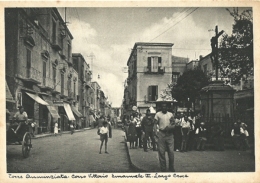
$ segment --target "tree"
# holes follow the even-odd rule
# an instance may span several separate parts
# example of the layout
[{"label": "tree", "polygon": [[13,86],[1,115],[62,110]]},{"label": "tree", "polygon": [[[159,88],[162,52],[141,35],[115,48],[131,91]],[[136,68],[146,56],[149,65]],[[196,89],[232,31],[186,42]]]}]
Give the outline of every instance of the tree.
[{"label": "tree", "polygon": [[189,97],[189,101],[194,103],[196,99],[198,99],[200,95],[200,90],[209,83],[209,77],[200,69],[199,68],[192,70],[188,70],[183,73],[178,79],[176,85],[173,86],[172,91],[172,96],[179,102],[186,102],[188,99]]},{"label": "tree", "polygon": [[219,55],[219,66],[222,77],[230,78],[232,84],[238,84],[241,78],[247,79],[248,77],[253,76],[253,25],[252,10],[245,10],[241,13],[238,12],[238,9],[234,8],[233,11],[227,10],[234,19],[233,29],[231,35],[224,34],[220,42],[220,45],[218,53]]}]

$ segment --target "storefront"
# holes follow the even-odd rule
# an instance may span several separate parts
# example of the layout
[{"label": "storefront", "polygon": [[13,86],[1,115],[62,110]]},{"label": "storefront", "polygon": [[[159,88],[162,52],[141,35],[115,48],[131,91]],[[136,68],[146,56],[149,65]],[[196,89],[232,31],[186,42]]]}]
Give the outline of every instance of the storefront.
[{"label": "storefront", "polygon": [[75,121],[75,118],[71,109],[70,104],[65,102],[66,101],[53,101],[53,105],[56,106],[58,106],[58,113],[60,117],[59,120],[60,118],[60,127],[61,131],[68,131],[70,130],[69,126],[70,122]]},{"label": "storefront", "polygon": [[[27,95],[23,95],[24,97],[23,104],[24,108],[28,115],[29,120],[31,118],[35,120],[38,128],[36,133],[40,133],[47,132],[47,128],[48,114],[47,107],[49,104],[42,99],[36,94],[31,93],[27,92],[22,93]],[[30,97],[33,101],[29,100]],[[27,97],[28,95],[29,97],[29,98]]]},{"label": "storefront", "polygon": [[47,108],[49,112],[48,117],[48,126],[49,132],[53,133],[54,131],[54,126],[57,121],[58,123],[58,127],[59,129],[61,125],[60,122],[60,117],[58,113],[58,107],[53,105],[53,102],[49,99],[51,98],[47,96],[43,96],[43,98],[49,105],[48,104]]},{"label": "storefront", "polygon": [[77,107],[71,106],[71,108],[74,114],[75,114],[76,122],[76,128],[79,129],[83,128],[84,127],[82,123],[82,119],[83,115],[75,108]]}]

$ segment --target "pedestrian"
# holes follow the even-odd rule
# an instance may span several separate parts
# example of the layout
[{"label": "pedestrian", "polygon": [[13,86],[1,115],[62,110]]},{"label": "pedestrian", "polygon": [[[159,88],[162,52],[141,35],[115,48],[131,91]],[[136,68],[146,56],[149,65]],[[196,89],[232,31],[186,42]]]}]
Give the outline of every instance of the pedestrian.
[{"label": "pedestrian", "polygon": [[139,148],[142,148],[142,134],[141,121],[137,112],[136,114],[135,112],[134,117],[134,118],[136,122],[136,127],[137,137],[135,145],[136,149],[139,145]]},{"label": "pedestrian", "polygon": [[148,152],[147,148],[148,144],[149,138],[151,139],[153,151],[156,151],[155,141],[153,132],[154,122],[151,115],[150,114],[150,109],[147,109],[146,112],[146,116],[144,117],[143,118],[141,122],[142,131],[144,135],[143,146],[145,152]]},{"label": "pedestrian", "polygon": [[240,127],[241,123],[240,125],[240,120],[237,121],[239,122],[234,123],[234,125],[232,129],[231,134],[234,145],[237,150],[239,150],[241,147],[241,138],[240,136],[242,132],[243,134],[243,130],[241,126]]},{"label": "pedestrian", "polygon": [[102,124],[102,127],[100,129],[100,139],[101,141],[99,154],[101,154],[102,147],[105,140],[105,153],[108,154],[109,154],[107,150],[108,135],[109,131],[107,127],[108,124],[105,120]]},{"label": "pedestrian", "polygon": [[187,116],[185,114],[184,118],[181,123],[181,127],[182,141],[181,148],[181,152],[187,152],[187,145],[190,129],[190,123]]},{"label": "pedestrian", "polygon": [[178,152],[181,150],[182,137],[181,126],[181,122],[180,117],[181,116],[177,115],[175,117],[175,121],[174,136],[174,150]]},{"label": "pedestrian", "polygon": [[108,116],[107,119],[108,126],[109,132],[109,138],[112,138],[112,125],[110,120],[110,116]]},{"label": "pedestrian", "polygon": [[205,144],[207,140],[207,129],[205,128],[205,124],[206,123],[202,122],[200,123],[200,127],[197,128],[195,133],[198,137],[197,140],[198,138],[197,142],[197,146],[196,150],[200,151],[198,150],[200,150],[204,151],[205,149]]},{"label": "pedestrian", "polygon": [[35,130],[36,122],[32,121],[31,123],[31,127],[32,131],[31,133],[34,138],[35,134],[34,136]]},{"label": "pedestrian", "polygon": [[73,121],[71,121],[70,126],[71,136],[74,132],[74,125]]},{"label": "pedestrian", "polygon": [[175,126],[174,123],[174,115],[170,112],[167,111],[167,105],[166,103],[162,103],[162,110],[156,113],[155,118],[154,116],[156,126],[158,123],[159,128],[158,137],[158,151],[160,166],[160,168],[162,172],[166,172],[166,163],[165,154],[166,150],[168,152],[169,162],[169,171],[174,172],[174,147],[173,130]]},{"label": "pedestrian", "polygon": [[243,143],[241,144],[243,145],[242,148],[244,150],[246,150],[250,148],[248,140],[249,134],[247,129],[247,125],[244,123],[242,121],[240,125],[243,130],[243,133],[241,133],[241,139]]},{"label": "pedestrian", "polygon": [[133,116],[134,115],[130,115],[130,117],[128,131],[127,136],[128,134],[127,138],[130,144],[130,149],[134,148],[135,146],[134,147],[134,142],[136,142],[137,138],[136,126],[136,122]]},{"label": "pedestrian", "polygon": [[190,123],[190,130],[188,138],[187,146],[187,150],[190,151],[192,151],[193,150],[195,145],[196,145],[195,130],[195,117],[191,116],[189,117],[188,118],[188,119]]},{"label": "pedestrian", "polygon": [[97,121],[97,128],[98,126],[97,134],[100,135],[100,129],[103,125],[103,123],[105,120],[103,115],[101,116],[100,117]]},{"label": "pedestrian", "polygon": [[57,133],[58,135],[58,123],[59,122],[55,121],[54,128],[54,133],[55,137]]}]

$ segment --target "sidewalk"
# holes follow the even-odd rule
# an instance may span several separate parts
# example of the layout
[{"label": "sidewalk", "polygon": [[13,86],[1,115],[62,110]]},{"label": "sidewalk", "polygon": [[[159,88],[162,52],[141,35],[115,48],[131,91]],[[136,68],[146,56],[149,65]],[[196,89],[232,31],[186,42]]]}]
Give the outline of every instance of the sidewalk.
[{"label": "sidewalk", "polygon": [[[178,172],[250,172],[255,171],[255,159],[253,155],[252,150],[243,151],[233,150],[227,147],[225,151],[214,151],[209,145],[208,150],[204,151],[192,151],[181,153],[183,152],[174,152],[175,165],[175,171]],[[127,150],[131,165],[139,172],[160,172],[159,160],[158,155],[158,151],[147,150],[149,152],[144,152],[143,148],[133,149],[129,149],[129,142],[126,142]],[[166,152],[166,160],[168,164],[167,154]]]},{"label": "sidewalk", "polygon": [[[33,137],[32,138],[32,139],[36,139],[45,137],[54,136],[54,133],[41,133],[43,134],[38,134]],[[78,132],[82,132],[86,130],[91,130],[91,128],[83,128],[85,129],[74,130],[74,133]],[[72,133],[69,131],[63,131],[62,133],[56,134],[59,135]]]}]

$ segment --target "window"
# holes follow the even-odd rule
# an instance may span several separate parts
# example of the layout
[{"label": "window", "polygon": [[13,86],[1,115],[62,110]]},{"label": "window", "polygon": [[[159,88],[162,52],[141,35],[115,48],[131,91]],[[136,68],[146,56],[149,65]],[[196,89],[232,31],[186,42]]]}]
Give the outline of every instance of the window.
[{"label": "window", "polygon": [[64,95],[64,73],[61,73],[61,94]]},{"label": "window", "polygon": [[68,54],[67,61],[70,61],[71,50],[71,46],[69,42],[68,45]]},{"label": "window", "polygon": [[46,83],[46,61],[43,61],[43,85],[47,84]]},{"label": "window", "polygon": [[26,62],[27,72],[27,77],[29,78],[31,75],[30,71],[31,69],[31,50],[27,49],[26,52],[26,56],[27,64]]},{"label": "window", "polygon": [[75,97],[76,94],[76,81],[74,81],[74,85],[73,88],[74,86],[73,91]]},{"label": "window", "polygon": [[52,42],[55,43],[56,43],[56,21],[54,20],[52,20]]},{"label": "window", "polygon": [[148,89],[148,101],[156,101],[158,97],[158,86],[156,85],[152,85],[154,86],[149,86]]},{"label": "window", "polygon": [[153,56],[155,57],[148,57],[148,65],[147,67],[149,72],[159,72],[160,69],[162,69],[162,62],[161,57]]},{"label": "window", "polygon": [[172,81],[173,83],[177,83],[177,81],[179,77],[179,73],[178,72],[174,72],[172,75]]},{"label": "window", "polygon": [[203,64],[203,69],[204,73],[207,73],[207,64],[205,64],[204,66]]},{"label": "window", "polygon": [[56,84],[56,66],[53,66],[53,83],[55,87]]}]

